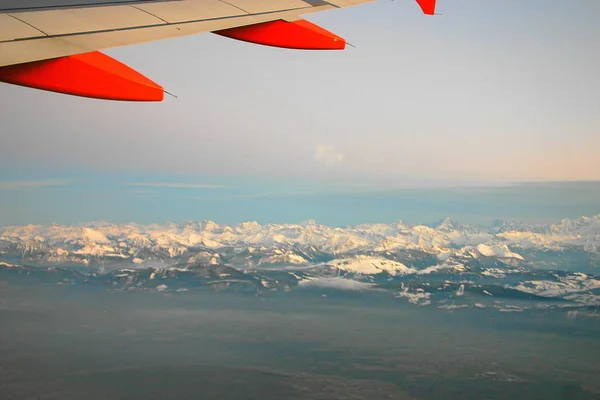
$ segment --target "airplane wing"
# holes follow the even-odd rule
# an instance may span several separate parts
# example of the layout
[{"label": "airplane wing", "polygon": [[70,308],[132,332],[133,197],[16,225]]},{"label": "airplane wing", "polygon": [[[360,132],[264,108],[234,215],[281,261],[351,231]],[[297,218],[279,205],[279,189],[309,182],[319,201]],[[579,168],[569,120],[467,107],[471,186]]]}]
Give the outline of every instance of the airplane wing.
[{"label": "airplane wing", "polygon": [[[301,18],[307,14],[366,3],[374,0],[136,0],[128,2],[110,0],[100,4],[0,9],[0,81],[13,84],[79,96],[112,100],[137,101],[161,101],[165,93],[162,87],[129,67],[99,51],[106,49],[206,32],[210,32],[234,39],[270,46],[306,50],[342,50],[346,44],[344,39]],[[425,14],[434,14],[436,0],[416,0]]]}]

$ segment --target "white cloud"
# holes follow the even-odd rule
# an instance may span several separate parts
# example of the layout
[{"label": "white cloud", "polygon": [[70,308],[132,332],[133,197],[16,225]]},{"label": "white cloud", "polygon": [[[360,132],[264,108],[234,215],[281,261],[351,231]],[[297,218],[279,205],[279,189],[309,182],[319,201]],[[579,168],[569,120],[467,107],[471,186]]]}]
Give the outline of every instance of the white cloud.
[{"label": "white cloud", "polygon": [[49,179],[47,180],[35,180],[13,181],[0,181],[0,190],[19,190],[31,188],[51,187],[56,186],[64,186],[68,185],[73,182],[68,180],[54,179]]},{"label": "white cloud", "polygon": [[344,158],[344,154],[336,150],[333,146],[325,145],[317,145],[315,153],[315,161],[323,164],[327,167],[333,167],[341,163]]},{"label": "white cloud", "polygon": [[189,184],[185,183],[163,182],[141,182],[135,183],[126,183],[127,186],[144,187],[172,188],[191,189],[215,189],[228,188],[228,186],[208,184]]}]

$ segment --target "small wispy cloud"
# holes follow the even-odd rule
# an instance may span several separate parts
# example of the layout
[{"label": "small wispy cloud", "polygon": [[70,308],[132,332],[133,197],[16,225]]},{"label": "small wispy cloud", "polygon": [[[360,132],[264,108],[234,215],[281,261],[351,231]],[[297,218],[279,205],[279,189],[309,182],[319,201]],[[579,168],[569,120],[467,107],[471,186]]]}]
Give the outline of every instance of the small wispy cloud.
[{"label": "small wispy cloud", "polygon": [[49,179],[45,180],[32,180],[10,181],[0,181],[0,190],[20,190],[32,188],[54,187],[59,186],[66,186],[72,184],[73,182],[69,180],[59,179]]},{"label": "small wispy cloud", "polygon": [[191,189],[218,189],[229,188],[228,186],[209,184],[186,183],[166,182],[135,182],[131,183],[125,183],[126,186],[141,187],[166,188]]},{"label": "small wispy cloud", "polygon": [[344,158],[344,153],[337,151],[333,146],[325,145],[317,145],[315,153],[315,161],[319,163],[323,164],[327,167],[333,167],[340,164]]}]

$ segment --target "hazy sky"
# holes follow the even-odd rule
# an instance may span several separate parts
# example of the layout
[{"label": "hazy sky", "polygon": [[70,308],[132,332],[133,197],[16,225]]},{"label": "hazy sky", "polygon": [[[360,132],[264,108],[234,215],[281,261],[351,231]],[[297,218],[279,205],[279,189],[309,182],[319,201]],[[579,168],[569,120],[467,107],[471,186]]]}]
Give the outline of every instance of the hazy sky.
[{"label": "hazy sky", "polygon": [[[301,176],[328,174],[372,176],[423,175],[444,177],[574,179],[600,179],[600,23],[600,1],[541,0],[523,1],[439,0],[440,17],[423,16],[413,0],[385,1],[312,15],[307,17],[358,46],[341,52],[304,52],[258,46],[206,34],[112,50],[107,53],[133,66],[180,97],[156,104],[129,104],[76,98],[4,85],[0,87],[2,134],[0,153],[2,168],[17,169],[15,165],[122,170],[135,168],[141,170]],[[331,163],[315,157],[320,146],[330,146]]]},{"label": "hazy sky", "polygon": [[74,173],[105,174],[125,180],[136,174],[167,176],[180,173],[203,176],[190,182],[197,184],[214,183],[224,176],[271,178],[344,180],[360,184],[382,181],[383,185],[404,182],[457,182],[519,180],[600,180],[600,4],[598,0],[489,0],[438,0],[438,17],[423,16],[413,0],[384,1],[311,15],[306,18],[343,37],[356,46],[340,52],[296,51],[264,47],[206,34],[110,50],[106,53],[132,66],[180,97],[153,104],[138,104],[85,99],[0,84],[0,113],[2,120],[0,143],[0,194],[33,181],[33,187],[44,187],[42,180],[69,179]]}]

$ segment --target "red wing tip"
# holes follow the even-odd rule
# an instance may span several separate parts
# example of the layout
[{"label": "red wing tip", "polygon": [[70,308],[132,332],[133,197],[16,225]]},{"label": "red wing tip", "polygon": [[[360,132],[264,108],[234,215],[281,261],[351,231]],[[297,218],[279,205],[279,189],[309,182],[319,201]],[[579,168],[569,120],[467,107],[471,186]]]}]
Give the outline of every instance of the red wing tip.
[{"label": "red wing tip", "polygon": [[435,13],[436,4],[436,0],[416,0],[425,15],[434,15]]}]

